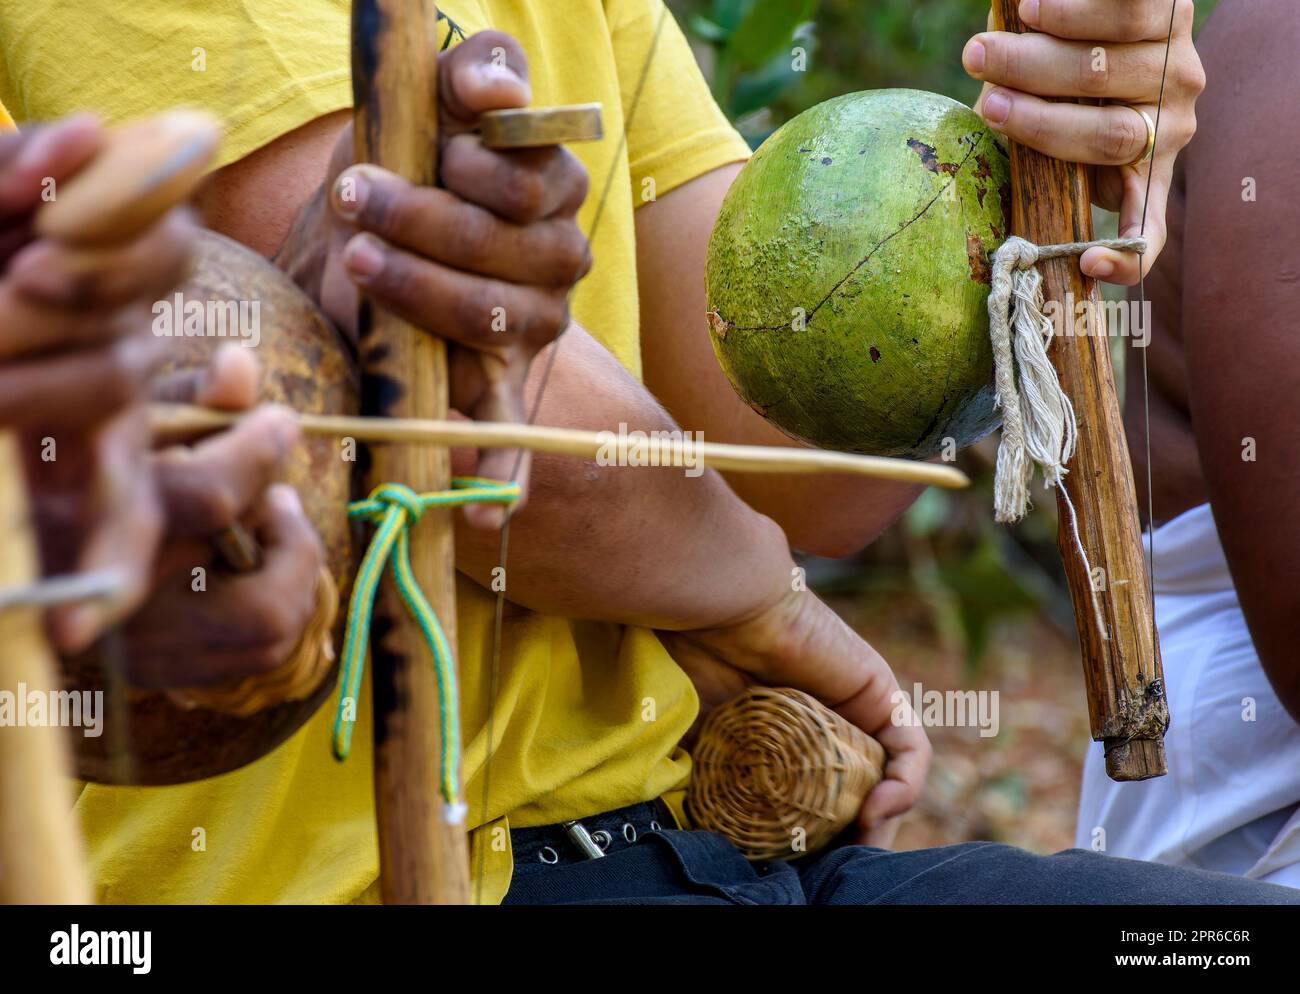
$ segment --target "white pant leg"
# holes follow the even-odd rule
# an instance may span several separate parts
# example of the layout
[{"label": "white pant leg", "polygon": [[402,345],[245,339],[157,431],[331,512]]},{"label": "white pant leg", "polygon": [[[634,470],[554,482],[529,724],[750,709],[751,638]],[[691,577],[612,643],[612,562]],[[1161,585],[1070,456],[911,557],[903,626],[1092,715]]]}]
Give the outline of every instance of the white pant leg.
[{"label": "white pant leg", "polygon": [[1101,744],[1090,746],[1084,771],[1075,844],[1116,855],[1215,870],[1300,887],[1300,729],[1278,701],[1256,656],[1230,578],[1208,505],[1201,505],[1159,529],[1155,535],[1156,605],[1171,723],[1166,743],[1170,774],[1144,783],[1116,784],[1105,775]]}]

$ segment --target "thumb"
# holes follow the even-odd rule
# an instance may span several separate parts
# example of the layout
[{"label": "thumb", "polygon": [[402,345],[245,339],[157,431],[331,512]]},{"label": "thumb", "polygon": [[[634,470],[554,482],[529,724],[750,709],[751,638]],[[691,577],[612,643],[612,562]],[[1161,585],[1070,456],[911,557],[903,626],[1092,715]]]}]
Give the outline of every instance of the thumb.
[{"label": "thumb", "polygon": [[1098,247],[1088,249],[1079,262],[1085,275],[1117,285],[1133,286],[1152,269],[1167,241],[1166,211],[1170,181],[1164,169],[1157,167],[1148,181],[1144,170],[1125,169],[1123,201],[1119,213],[1118,236],[1125,238],[1145,237],[1148,245],[1145,254],[1124,253]]}]

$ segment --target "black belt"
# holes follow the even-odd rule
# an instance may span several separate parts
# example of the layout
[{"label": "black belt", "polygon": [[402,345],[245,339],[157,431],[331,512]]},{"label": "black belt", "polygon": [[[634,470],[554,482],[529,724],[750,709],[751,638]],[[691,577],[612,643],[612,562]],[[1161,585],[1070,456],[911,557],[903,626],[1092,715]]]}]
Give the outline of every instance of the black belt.
[{"label": "black belt", "polygon": [[511,830],[511,844],[516,868],[531,864],[564,865],[595,859],[634,845],[644,835],[658,831],[676,828],[676,821],[669,807],[659,799],[618,809],[577,820],[536,827]]}]

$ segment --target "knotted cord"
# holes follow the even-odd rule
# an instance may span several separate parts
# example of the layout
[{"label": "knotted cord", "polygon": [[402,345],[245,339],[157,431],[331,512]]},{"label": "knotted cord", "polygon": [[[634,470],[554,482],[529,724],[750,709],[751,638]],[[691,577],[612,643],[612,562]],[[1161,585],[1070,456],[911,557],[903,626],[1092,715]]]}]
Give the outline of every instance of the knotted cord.
[{"label": "knotted cord", "polygon": [[[997,456],[994,489],[994,511],[997,522],[1010,523],[1020,520],[1032,505],[1028,488],[1035,464],[1041,469],[1046,487],[1057,487],[1069,514],[1072,537],[1087,575],[1093,570],[1079,534],[1076,510],[1063,480],[1077,440],[1077,422],[1072,402],[1062,388],[1046,351],[1056,333],[1052,321],[1043,313],[1044,297],[1038,261],[1077,256],[1094,247],[1141,253],[1146,252],[1146,239],[1109,239],[1041,246],[1012,235],[993,253],[991,285],[988,303],[995,378],[995,404],[1003,411],[1003,428]],[[1095,587],[1089,584],[1094,620],[1103,642],[1109,638]]]},{"label": "knotted cord", "polygon": [[457,507],[475,503],[514,504],[520,496],[519,484],[472,477],[453,478],[451,490],[418,494],[403,484],[387,483],[375,488],[367,499],[350,504],[349,517],[378,525],[360,566],[350,598],[344,644],[339,697],[333,731],[333,752],[340,762],[349,755],[354,718],[348,717],[349,701],[354,712],[365,666],[374,600],[385,564],[391,566],[392,578],[410,614],[420,628],[433,660],[439,700],[439,725],[443,744],[439,787],[446,806],[447,821],[458,823],[464,821],[465,807],[460,800],[459,770],[461,745],[458,691],[453,653],[441,623],[415,579],[409,557],[409,530],[429,507]]},{"label": "knotted cord", "polygon": [[994,494],[995,519],[1005,524],[1020,520],[1031,506],[1028,486],[1035,464],[1041,468],[1046,487],[1060,486],[1067,472],[1065,465],[1072,457],[1078,432],[1074,410],[1048,358],[1047,349],[1056,333],[1052,321],[1043,313],[1044,296],[1037,262],[1080,255],[1092,247],[1144,253],[1147,246],[1145,239],[1110,239],[1041,246],[1012,235],[993,253],[991,286],[988,302],[997,405],[1003,410],[1003,425],[997,460]]}]

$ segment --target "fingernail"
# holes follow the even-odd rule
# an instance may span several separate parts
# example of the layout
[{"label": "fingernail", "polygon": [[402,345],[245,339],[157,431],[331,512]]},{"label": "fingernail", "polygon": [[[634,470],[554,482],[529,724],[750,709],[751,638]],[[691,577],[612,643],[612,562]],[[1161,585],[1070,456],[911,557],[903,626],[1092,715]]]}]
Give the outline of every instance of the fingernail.
[{"label": "fingernail", "polygon": [[300,431],[298,423],[290,413],[286,412],[275,420],[274,430],[275,438],[278,448],[282,453],[287,452],[295,445],[299,437]]},{"label": "fingernail", "polygon": [[1022,21],[1027,25],[1033,27],[1038,26],[1039,10],[1040,4],[1039,0],[1022,0],[1019,9],[1019,14]]},{"label": "fingernail", "polygon": [[64,615],[58,626],[60,648],[69,653],[78,653],[88,648],[105,628],[108,620],[108,614],[103,606],[95,603],[87,603],[73,608]]},{"label": "fingernail", "polygon": [[61,122],[44,127],[29,141],[25,144],[14,162],[14,170],[23,172],[43,164],[43,160],[48,156],[50,150],[58,141],[62,132],[67,126],[65,122]]},{"label": "fingernail", "polygon": [[519,76],[505,62],[489,61],[475,64],[475,73],[482,80],[488,82],[504,81],[517,82],[522,82]]},{"label": "fingernail", "polygon": [[525,96],[525,103],[531,102],[531,92],[528,83],[506,64],[493,61],[477,64],[474,69],[480,83],[486,87],[490,87],[503,83],[517,85],[523,89]]},{"label": "fingernail", "polygon": [[332,201],[337,213],[349,220],[359,217],[363,210],[371,189],[370,183],[363,170],[353,166],[339,175],[334,186]]},{"label": "fingernail", "polygon": [[353,238],[347,245],[344,255],[344,263],[350,274],[359,281],[365,282],[379,274],[384,266],[384,253],[377,240],[369,234],[362,234]]},{"label": "fingernail", "polygon": [[504,526],[507,514],[507,510],[503,507],[491,505],[478,505],[465,507],[467,521],[473,528],[489,531],[499,530]]},{"label": "fingernail", "polygon": [[963,54],[963,62],[970,75],[981,75],[985,67],[986,53],[984,45],[977,39],[972,39],[968,44]]},{"label": "fingernail", "polygon": [[1104,280],[1109,278],[1116,272],[1116,264],[1111,258],[1103,256],[1103,257],[1092,263],[1089,267],[1088,275],[1095,279]]},{"label": "fingernail", "polygon": [[280,510],[290,513],[301,513],[303,509],[299,494],[293,486],[286,484],[277,484],[271,488],[268,495],[270,499]]},{"label": "fingernail", "polygon": [[69,285],[62,272],[54,265],[52,245],[48,242],[38,241],[24,247],[10,262],[9,275],[17,288],[30,294],[51,301],[63,301],[68,295]]},{"label": "fingernail", "polygon": [[1008,119],[1011,107],[1011,99],[1003,90],[992,90],[984,99],[982,106],[983,115],[986,121],[993,125],[1001,125]]}]

